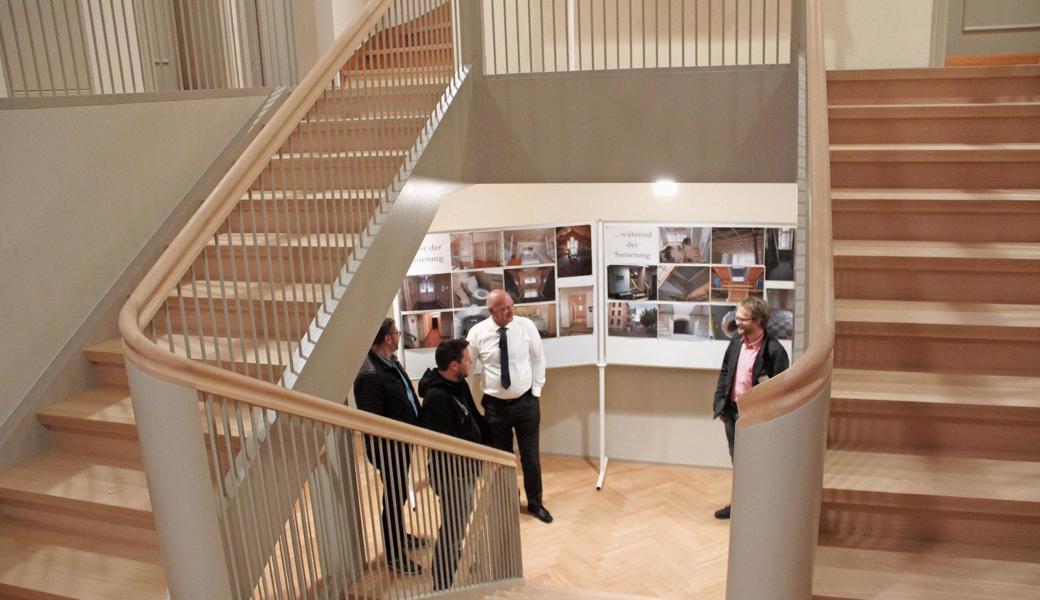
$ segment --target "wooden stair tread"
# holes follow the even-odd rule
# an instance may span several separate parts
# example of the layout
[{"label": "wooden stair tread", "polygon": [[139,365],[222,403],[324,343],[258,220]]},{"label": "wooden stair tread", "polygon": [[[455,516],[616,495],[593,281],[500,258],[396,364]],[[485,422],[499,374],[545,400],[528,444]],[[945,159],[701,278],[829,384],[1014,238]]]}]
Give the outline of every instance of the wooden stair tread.
[{"label": "wooden stair tread", "polygon": [[113,598],[162,599],[166,597],[166,584],[163,568],[158,563],[105,553],[94,548],[84,548],[81,543],[62,544],[63,536],[51,534],[39,535],[39,530],[29,531],[6,522],[0,522],[0,595],[12,594],[16,597],[37,598],[66,598],[84,600],[109,600]]},{"label": "wooden stair tread", "polygon": [[878,161],[901,162],[1030,162],[1040,160],[1040,144],[1028,143],[995,143],[979,144],[946,143],[942,144],[830,144],[831,162],[871,162]]},{"label": "wooden stair tread", "polygon": [[1040,463],[1030,462],[942,456],[827,450],[823,484],[825,501],[833,490],[919,497],[940,497],[945,506],[957,506],[957,500],[980,501],[972,504],[974,508],[999,510],[998,503],[1016,503],[1018,513],[1040,517]]},{"label": "wooden stair tread", "polygon": [[[187,299],[214,300],[228,300],[245,304],[261,300],[294,303],[318,304],[321,302],[310,299],[316,286],[306,283],[271,284],[266,282],[236,281],[226,281],[222,283],[218,281],[199,280],[181,285],[180,297]],[[179,296],[174,290],[168,297],[176,303]]]},{"label": "wooden stair tread", "polygon": [[277,247],[322,248],[349,248],[353,246],[353,235],[341,233],[327,233],[321,232],[288,234],[284,233],[244,232],[218,234],[210,239],[207,246],[225,249],[231,247],[237,248],[244,247]]},{"label": "wooden stair tread", "polygon": [[280,161],[289,161],[301,159],[355,158],[400,158],[408,155],[408,148],[389,148],[378,150],[353,150],[329,152],[325,151],[295,152],[285,152],[274,155],[271,159],[272,163]]},{"label": "wooden stair tread", "polygon": [[183,356],[188,356],[187,347],[191,350],[191,359],[202,360],[203,348],[207,362],[217,362],[218,351],[221,362],[228,362],[265,365],[272,365],[276,367],[285,367],[289,365],[289,357],[293,344],[287,341],[277,340],[262,340],[256,341],[232,337],[229,342],[227,336],[220,336],[215,342],[212,336],[205,337],[189,336],[186,344],[183,334],[157,336],[155,343],[162,348],[169,349],[172,337],[173,353]]},{"label": "wooden stair tread", "polygon": [[957,326],[976,326],[1014,328],[1040,328],[1040,305],[997,304],[993,303],[961,303],[914,301],[839,299],[834,302],[835,322],[885,323]]},{"label": "wooden stair tread", "polygon": [[346,189],[315,191],[293,190],[254,190],[246,192],[241,198],[241,202],[302,201],[332,201],[366,199],[381,199],[385,190],[353,188]]},{"label": "wooden stair tread", "polygon": [[1036,409],[1040,411],[1040,378],[1007,376],[953,374],[945,373],[844,369],[834,369],[832,377],[831,400],[867,400],[951,404],[991,407],[995,406]]},{"label": "wooden stair tread", "polygon": [[851,201],[887,201],[954,202],[1031,202],[1040,203],[1040,191],[1028,189],[1014,190],[972,190],[950,189],[897,189],[875,188],[839,188],[831,190],[831,198],[835,203],[834,209],[840,210],[841,203]]},{"label": "wooden stair tread", "polygon": [[925,103],[915,104],[837,104],[828,107],[828,115],[829,119],[886,119],[909,118],[976,118],[999,117],[1027,117],[1040,116],[1040,102],[1010,102],[1006,103],[939,103],[929,104]]},{"label": "wooden stair tread", "polygon": [[122,348],[122,339],[117,337],[102,342],[89,347],[84,351],[85,356],[89,361],[97,363],[116,364],[124,364]]},{"label": "wooden stair tread", "polygon": [[123,386],[99,385],[59,401],[41,410],[37,414],[42,423],[49,426],[64,425],[74,421],[86,421],[101,424],[124,425],[136,426],[133,413],[129,389]]},{"label": "wooden stair tread", "polygon": [[1040,66],[1026,66],[968,67],[946,68],[879,69],[845,70],[827,70],[827,81],[855,81],[876,80],[880,81],[903,80],[944,79],[1028,77],[1040,77]]},{"label": "wooden stair tread", "polygon": [[103,463],[99,458],[82,456],[51,450],[41,455],[31,458],[0,474],[0,498],[103,512],[107,515],[117,515],[151,521],[151,506],[146,477],[143,470]]},{"label": "wooden stair tread", "polygon": [[833,240],[833,253],[835,258],[850,257],[866,257],[959,259],[1040,260],[1040,244],[1035,243],[983,242],[906,241],[870,240]]},{"label": "wooden stair tread", "polygon": [[940,556],[931,554],[898,552],[820,546],[817,550],[813,592],[815,598],[838,599],[855,598],[859,600],[1000,600],[1040,597],[1040,565],[1034,563]]}]

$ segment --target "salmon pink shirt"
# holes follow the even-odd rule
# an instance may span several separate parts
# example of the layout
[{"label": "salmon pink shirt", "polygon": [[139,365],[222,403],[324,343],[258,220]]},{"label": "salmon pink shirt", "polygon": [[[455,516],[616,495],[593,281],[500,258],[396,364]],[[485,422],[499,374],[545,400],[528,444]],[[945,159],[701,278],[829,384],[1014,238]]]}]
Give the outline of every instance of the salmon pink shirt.
[{"label": "salmon pink shirt", "polygon": [[765,337],[763,333],[758,339],[753,342],[749,342],[746,338],[743,340],[736,368],[735,379],[732,391],[731,399],[735,404],[740,397],[753,387],[754,383],[752,378],[754,365],[761,348]]}]

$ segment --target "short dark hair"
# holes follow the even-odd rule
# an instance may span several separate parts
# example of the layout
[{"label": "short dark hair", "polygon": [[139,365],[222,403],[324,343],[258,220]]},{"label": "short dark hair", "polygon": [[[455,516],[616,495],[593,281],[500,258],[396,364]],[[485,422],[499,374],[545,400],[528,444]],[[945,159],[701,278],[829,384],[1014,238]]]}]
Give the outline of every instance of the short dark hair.
[{"label": "short dark hair", "polygon": [[441,342],[437,347],[435,353],[435,359],[438,370],[444,371],[448,369],[451,363],[457,361],[461,362],[465,351],[470,343],[465,339],[449,339]]},{"label": "short dark hair", "polygon": [[383,343],[386,337],[391,335],[391,333],[395,326],[395,320],[391,318],[385,318],[382,323],[372,344],[372,347]]}]

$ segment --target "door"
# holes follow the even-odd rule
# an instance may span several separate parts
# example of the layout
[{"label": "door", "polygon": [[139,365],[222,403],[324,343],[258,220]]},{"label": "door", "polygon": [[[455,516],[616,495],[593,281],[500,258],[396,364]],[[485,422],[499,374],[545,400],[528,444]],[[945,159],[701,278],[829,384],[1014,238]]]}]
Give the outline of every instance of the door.
[{"label": "door", "polygon": [[[936,9],[941,10],[943,1],[947,11],[945,47],[946,64],[1007,64],[1007,60],[1036,64],[1040,58],[1040,2],[1034,0],[949,0],[937,0]],[[1010,55],[1024,55],[1017,58]]]}]

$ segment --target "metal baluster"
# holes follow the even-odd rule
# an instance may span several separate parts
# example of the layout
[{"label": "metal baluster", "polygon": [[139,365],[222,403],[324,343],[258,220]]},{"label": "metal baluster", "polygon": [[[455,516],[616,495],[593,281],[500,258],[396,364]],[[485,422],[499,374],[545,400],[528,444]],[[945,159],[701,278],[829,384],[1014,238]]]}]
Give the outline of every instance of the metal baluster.
[{"label": "metal baluster", "polygon": [[[311,466],[306,446],[297,437],[296,431],[306,429],[307,421],[302,417],[291,416],[288,426],[290,443],[293,472],[295,476],[293,480],[297,484],[293,487],[298,491],[296,503],[300,506],[300,522],[303,533],[301,552],[304,570],[309,582],[316,584],[318,580],[315,557],[311,546],[311,521],[308,516],[304,494],[304,486],[307,481],[305,473],[310,471]],[[301,468],[301,460],[299,448],[303,444],[305,466]],[[296,519],[294,511],[292,519]]]},{"label": "metal baluster", "polygon": [[[286,172],[288,168],[286,164],[293,154],[293,145],[291,136],[279,151],[280,159],[278,163],[281,174],[281,187],[283,191],[285,227],[287,233],[292,231],[292,219],[289,205],[290,199],[294,203],[299,201],[298,195],[300,189],[296,168],[289,173]],[[298,291],[302,288],[306,289],[303,269],[298,279],[296,272],[296,260],[291,239],[287,237],[286,244],[276,244],[279,255],[279,262],[277,268],[284,274],[287,268],[289,272],[288,280],[292,282],[291,290],[293,306],[298,306],[300,300]],[[290,339],[301,336],[304,328],[300,323],[299,312],[295,309],[291,311],[295,333]],[[297,373],[295,353],[290,345],[288,367],[290,372]],[[305,198],[308,190],[304,189],[302,194]]]},{"label": "metal baluster", "polygon": [[275,423],[279,425],[280,436],[279,451],[285,484],[278,487],[286,489],[286,501],[284,505],[290,511],[289,524],[289,533],[292,543],[290,557],[292,561],[291,565],[295,576],[294,581],[299,594],[307,588],[306,571],[304,567],[304,558],[301,554],[301,549],[306,542],[306,532],[300,530],[300,523],[295,517],[293,508],[294,504],[293,496],[295,487],[290,488],[289,483],[293,480],[291,474],[286,446],[291,443],[287,438],[286,431],[296,427],[296,421],[301,419],[290,414],[278,413],[275,418]]},{"label": "metal baluster", "polygon": [[[268,373],[268,381],[275,382],[280,375],[275,365],[283,365],[280,338],[277,329],[277,321],[275,326],[276,334],[273,340],[270,334],[267,305],[274,302],[275,286],[273,280],[274,276],[270,258],[272,253],[269,245],[267,252],[268,261],[267,278],[263,276],[264,270],[260,247],[256,243],[257,230],[262,230],[267,240],[272,232],[267,225],[265,212],[263,216],[263,228],[259,227],[256,214],[256,205],[250,194],[249,205],[251,231],[253,235],[256,273],[256,301],[252,297],[252,279],[249,275],[248,260],[246,260],[246,289],[252,332],[252,339],[257,366],[257,372],[261,373],[260,360],[260,347],[263,346]],[[244,223],[244,201],[240,199],[238,205],[240,222]],[[258,338],[256,313],[260,312],[260,332],[263,336]],[[277,364],[272,357],[272,341],[278,358]],[[242,225],[243,247],[246,228]],[[264,291],[264,283],[268,283],[268,290]],[[273,233],[278,236],[278,229]],[[270,298],[264,297],[270,294]],[[276,309],[273,313],[277,315]]]},{"label": "metal baluster", "polygon": [[[134,66],[134,54],[131,47],[131,33],[130,22],[127,16],[126,9],[126,2],[131,0],[119,0],[122,14],[123,25],[125,32],[124,42],[126,46],[127,60],[127,68],[130,76],[131,92],[143,92],[144,91],[143,73],[144,75],[140,54],[137,54],[137,65],[140,70],[141,85],[138,89]],[[139,36],[135,36],[138,42],[138,47],[140,47],[140,41]],[[135,26],[136,24],[136,14],[135,16]]]},{"label": "metal baluster", "polygon": [[[295,549],[299,546],[300,537],[296,521],[291,512],[292,502],[291,492],[289,492],[288,468],[285,460],[284,447],[284,423],[289,419],[285,414],[274,413],[271,418],[267,418],[268,411],[260,410],[260,416],[267,432],[265,446],[271,470],[271,485],[269,489],[273,491],[275,506],[286,507],[291,513],[285,524],[280,528],[278,536],[281,558],[281,576],[285,582],[285,591],[291,598],[299,598],[302,592],[301,583],[294,578],[292,560],[296,555]],[[273,435],[276,427],[279,432],[279,442],[282,458],[282,468],[278,470],[278,464],[273,447],[275,443]],[[273,526],[281,521],[281,514],[276,512],[276,520],[272,522]],[[286,493],[283,499],[283,489]]]},{"label": "metal baluster", "polygon": [[[22,0],[23,14],[26,27],[25,31],[29,42],[33,70],[35,78],[36,92],[36,96],[42,96],[42,79],[40,75],[36,49],[31,23],[29,19],[29,10],[25,0]],[[12,26],[15,32],[16,40],[18,39],[17,31],[18,27],[12,8]],[[26,96],[29,96],[29,86],[27,81],[23,76],[23,86]],[[21,62],[20,47],[20,42],[18,42],[19,54],[19,58]]]},{"label": "metal baluster", "polygon": [[[252,527],[256,564],[262,565],[266,562],[263,553],[263,546],[257,524],[260,520],[252,487],[248,485],[241,485],[236,487],[238,495],[245,494],[248,505],[240,501],[238,505],[242,510],[240,514],[240,524],[250,523]],[[248,472],[248,463],[255,459],[255,454],[249,449],[254,447],[254,440],[250,440],[245,430],[239,401],[233,401],[234,421],[237,426],[238,437],[241,442],[242,455],[240,459],[244,469],[238,481],[244,481]],[[260,582],[257,586],[267,597],[273,595],[271,584],[268,577],[261,573]],[[229,455],[235,460],[232,453],[229,448]],[[249,510],[248,514],[244,511],[247,507]],[[230,432],[230,427],[225,431]]]},{"label": "metal baluster", "polygon": [[514,19],[516,38],[516,45],[517,73],[522,73],[520,50],[520,27],[519,4],[519,0],[513,0],[514,6]]},{"label": "metal baluster", "polygon": [[776,0],[775,4],[776,6],[776,24],[775,45],[776,49],[775,62],[772,64],[780,64],[780,19],[780,0]]},{"label": "metal baluster", "polygon": [[[234,551],[232,534],[229,525],[225,507],[228,496],[225,486],[225,478],[223,464],[217,444],[217,439],[220,434],[217,427],[213,404],[213,397],[209,394],[201,392],[199,394],[203,402],[208,434],[206,438],[209,454],[211,468],[216,489],[219,519],[226,560],[229,568],[234,594],[238,597],[244,597],[241,588],[241,580],[238,574],[239,567],[236,558],[238,553]],[[233,468],[228,464],[229,471]]]},{"label": "metal baluster", "polygon": [[[370,447],[374,456],[378,452],[377,439],[372,436],[358,432],[356,439],[355,450],[360,446],[360,452],[365,457],[359,460],[360,470],[358,483],[359,503],[363,503],[360,512],[368,514],[368,530],[371,535],[371,543],[365,547],[371,547],[371,551],[364,554],[365,563],[373,573],[373,578],[379,591],[377,597],[383,597],[383,579],[380,573],[380,568],[378,548],[382,539],[378,505],[375,496],[375,485],[378,478],[374,465],[368,456]],[[364,493],[360,492],[362,478],[364,482]],[[368,562],[370,553],[374,562]],[[384,559],[381,567],[386,567],[386,560]]]},{"label": "metal baluster", "polygon": [[[256,450],[256,454],[252,459],[253,472],[259,480],[259,487],[261,491],[259,504],[264,518],[260,522],[265,529],[276,527],[281,520],[280,516],[272,511],[268,495],[268,491],[275,489],[274,480],[269,486],[267,482],[266,469],[261,456],[261,451],[264,446],[270,447],[272,442],[271,433],[267,426],[263,410],[250,404],[246,404],[247,415],[250,425],[251,438]],[[275,564],[275,557],[274,548],[271,548],[271,554],[268,564],[273,587],[277,592],[277,597],[282,597],[282,591],[288,589],[288,582],[283,587],[281,577]],[[275,537],[280,541],[284,540],[283,531],[276,530]],[[261,553],[266,554],[268,549],[260,547]],[[259,412],[258,418],[254,421],[254,412]]]},{"label": "metal baluster", "polygon": [[[50,21],[54,35],[55,44],[57,52],[58,64],[60,70],[62,85],[62,90],[65,95],[69,95],[69,86],[68,75],[66,70],[61,36],[58,26],[58,18],[57,11],[53,3],[49,3],[50,9]],[[40,12],[41,18],[41,29],[43,29],[44,38],[46,41],[46,31],[42,24],[42,8]],[[67,14],[67,4],[62,0],[62,5]],[[72,40],[70,35],[67,39],[71,49]]]},{"label": "metal baluster", "polygon": [[768,0],[761,0],[762,4],[762,27],[761,25],[762,37],[761,43],[762,51],[762,65],[766,64],[766,38],[767,16],[767,12]]},{"label": "metal baluster", "polygon": [[315,598],[318,598],[317,591],[317,585],[322,579],[318,571],[320,561],[318,553],[319,549],[314,547],[321,538],[320,526],[314,512],[314,499],[317,492],[311,484],[315,470],[319,462],[317,452],[312,460],[308,439],[313,437],[314,421],[301,419],[300,435],[301,439],[296,443],[295,438],[295,427],[293,432],[294,440],[294,448],[298,445],[302,447],[305,470],[301,472],[298,479],[301,492],[299,498],[300,513],[308,533],[306,548],[309,553],[310,561],[311,583],[310,587]]}]

